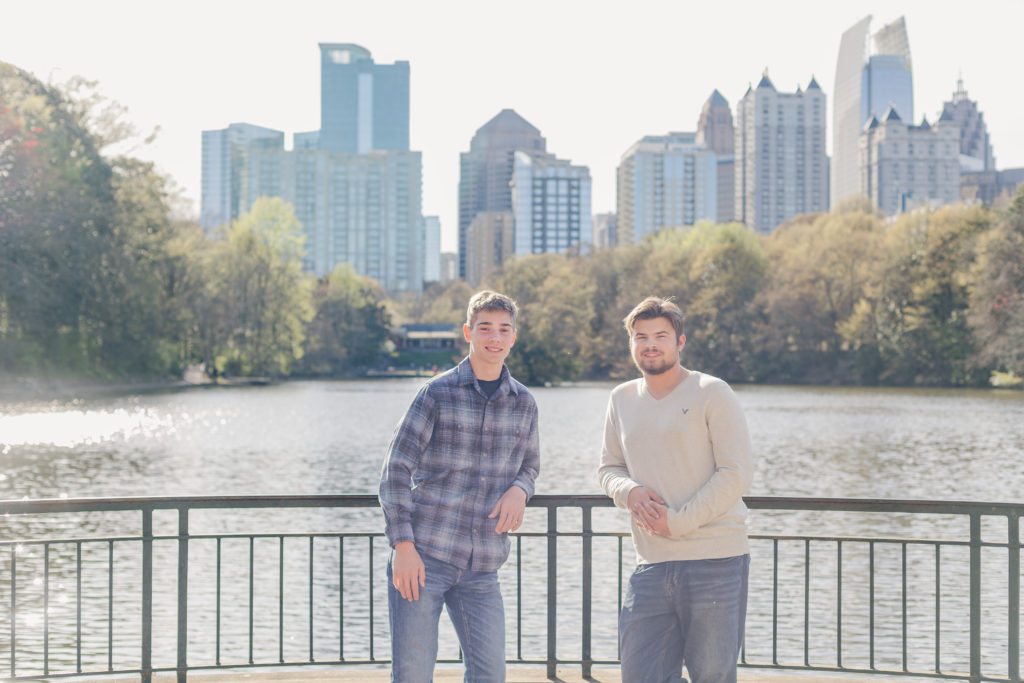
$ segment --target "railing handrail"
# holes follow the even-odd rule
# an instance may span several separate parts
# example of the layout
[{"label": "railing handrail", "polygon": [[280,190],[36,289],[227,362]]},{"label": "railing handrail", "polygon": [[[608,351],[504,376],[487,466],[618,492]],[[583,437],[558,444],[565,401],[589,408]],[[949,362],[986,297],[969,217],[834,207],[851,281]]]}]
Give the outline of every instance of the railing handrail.
[{"label": "railing handrail", "polygon": [[[0,500],[0,514],[32,514],[48,512],[135,511],[142,509],[158,510],[189,509],[218,509],[253,506],[260,507],[269,504],[284,508],[321,507],[343,502],[346,507],[378,507],[378,497],[374,494],[247,494],[232,495],[55,498]],[[1024,502],[996,502],[920,499],[804,497],[800,496],[745,496],[743,500],[750,509],[798,511],[819,511],[824,509],[842,512],[902,512],[948,514],[1010,514],[1024,511]],[[527,503],[527,507],[614,507],[614,501],[602,494],[537,494]]]}]

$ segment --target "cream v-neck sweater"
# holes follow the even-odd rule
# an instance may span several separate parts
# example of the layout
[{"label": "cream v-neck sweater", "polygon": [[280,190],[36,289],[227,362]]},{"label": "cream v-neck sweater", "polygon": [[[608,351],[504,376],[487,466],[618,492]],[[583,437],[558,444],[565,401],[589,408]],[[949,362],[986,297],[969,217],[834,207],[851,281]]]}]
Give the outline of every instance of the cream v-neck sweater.
[{"label": "cream v-neck sweater", "polygon": [[609,399],[599,476],[604,491],[621,508],[626,508],[629,491],[639,484],[655,490],[668,504],[670,537],[653,535],[641,529],[632,520],[632,535],[639,565],[678,560],[725,558],[749,552],[745,522],[747,509],[742,499],[752,480],[751,442],[746,422],[735,394],[723,380],[694,370],[666,396],[657,400],[649,393],[642,378],[616,386]]}]

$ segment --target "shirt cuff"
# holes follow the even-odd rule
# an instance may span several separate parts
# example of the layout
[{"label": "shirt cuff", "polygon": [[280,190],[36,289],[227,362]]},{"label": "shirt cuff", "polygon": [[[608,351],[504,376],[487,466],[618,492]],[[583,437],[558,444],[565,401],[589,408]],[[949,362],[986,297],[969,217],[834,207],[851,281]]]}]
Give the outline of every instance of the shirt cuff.
[{"label": "shirt cuff", "polygon": [[397,543],[406,541],[415,542],[415,539],[412,527],[410,523],[400,523],[386,530],[386,534],[388,538],[390,546],[393,548]]},{"label": "shirt cuff", "polygon": [[526,494],[528,500],[533,497],[534,489],[533,483],[529,481],[522,477],[519,477],[513,481],[513,485],[517,486],[523,490]]}]

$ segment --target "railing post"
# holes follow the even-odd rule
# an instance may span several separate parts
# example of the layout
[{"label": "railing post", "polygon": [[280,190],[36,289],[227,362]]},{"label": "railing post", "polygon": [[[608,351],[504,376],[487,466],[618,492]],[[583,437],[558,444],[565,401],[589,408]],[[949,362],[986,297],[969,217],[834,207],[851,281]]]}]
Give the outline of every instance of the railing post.
[{"label": "railing post", "polygon": [[17,604],[16,595],[17,583],[16,585],[17,565],[17,550],[16,546],[11,546],[10,583],[10,616],[9,631],[10,653],[10,673],[12,680],[16,675],[16,625],[17,619],[16,610]]},{"label": "railing post", "polygon": [[1020,668],[1020,578],[1021,574],[1020,557],[1021,544],[1019,530],[1019,515],[1017,510],[1011,510],[1008,516],[1009,581],[1008,602],[1009,615],[1008,620],[1008,678],[1015,683],[1021,683]]},{"label": "railing post", "polygon": [[557,507],[553,505],[548,508],[548,556],[547,561],[548,583],[547,592],[548,596],[547,625],[547,676],[549,680],[554,680],[557,675]]},{"label": "railing post", "polygon": [[[153,570],[153,509],[148,506],[143,506],[142,511],[142,586],[141,663],[141,683],[149,683],[152,679],[152,626],[153,616],[152,612]],[[111,561],[111,579],[113,575],[113,565]]]},{"label": "railing post", "polygon": [[981,517],[980,512],[972,511],[970,515],[970,580],[969,589],[970,595],[969,638],[970,660],[970,683],[975,683],[981,681]]},{"label": "railing post", "polygon": [[582,649],[581,653],[582,667],[582,678],[587,679],[591,678],[592,664],[592,585],[593,547],[592,508],[584,502],[582,508],[582,594]]},{"label": "railing post", "polygon": [[189,507],[182,506],[178,508],[178,584],[177,635],[177,682],[182,683],[187,682],[188,612],[189,535]]}]

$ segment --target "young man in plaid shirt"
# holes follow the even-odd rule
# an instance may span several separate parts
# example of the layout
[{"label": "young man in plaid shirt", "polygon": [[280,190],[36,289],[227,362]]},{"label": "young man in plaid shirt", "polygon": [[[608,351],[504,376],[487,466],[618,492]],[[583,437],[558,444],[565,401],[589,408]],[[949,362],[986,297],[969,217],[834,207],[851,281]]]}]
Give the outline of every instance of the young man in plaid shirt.
[{"label": "young man in plaid shirt", "polygon": [[418,393],[395,432],[384,463],[379,492],[389,541],[394,550],[388,565],[390,626],[392,643],[392,682],[415,683],[431,681],[437,654],[438,623],[442,606],[447,606],[463,652],[466,669],[465,680],[477,683],[505,681],[505,647],[504,610],[496,571],[507,560],[510,544],[508,533],[519,528],[539,470],[539,449],[536,402],[525,387],[510,376],[504,362],[516,339],[516,303],[502,294],[483,290],[470,300],[463,332],[470,347],[469,355],[455,368],[430,380]]}]

